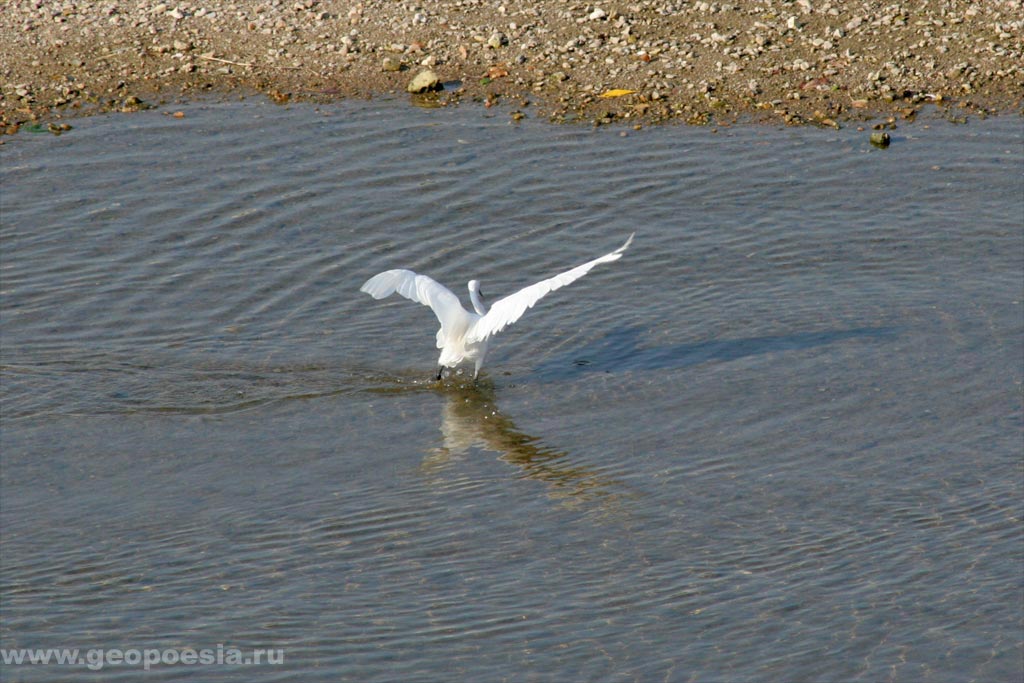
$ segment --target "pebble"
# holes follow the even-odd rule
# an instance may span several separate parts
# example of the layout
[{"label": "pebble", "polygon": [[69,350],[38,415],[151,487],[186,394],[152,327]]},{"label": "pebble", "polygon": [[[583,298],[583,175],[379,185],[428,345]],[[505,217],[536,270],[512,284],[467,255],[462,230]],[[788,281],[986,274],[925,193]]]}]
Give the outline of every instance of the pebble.
[{"label": "pebble", "polygon": [[434,71],[427,69],[417,74],[410,82],[407,87],[408,93],[422,93],[442,89],[439,78]]},{"label": "pebble", "polygon": [[[0,130],[9,129],[54,105],[88,101],[86,97],[123,102],[125,87],[149,97],[163,90],[256,88],[286,92],[318,92],[327,81],[336,91],[371,94],[394,87],[388,73],[412,65],[462,80],[470,96],[535,94],[552,118],[596,121],[676,118],[700,123],[745,112],[790,123],[859,120],[932,104],[1013,110],[1024,100],[1024,13],[1012,3],[920,0],[911,11],[887,0],[862,0],[856,3],[812,0],[778,3],[677,2],[666,0],[634,0],[613,5],[544,0],[516,5],[471,0],[419,3],[367,0],[345,3],[321,0],[265,0],[259,3],[92,0],[5,0],[0,17],[0,61],[5,85],[0,88]],[[600,105],[595,94],[616,89],[636,90],[639,98]],[[437,73],[414,85],[417,91],[440,87]],[[54,84],[75,83],[75,93],[66,93]],[[508,75],[484,78],[496,68]]]}]

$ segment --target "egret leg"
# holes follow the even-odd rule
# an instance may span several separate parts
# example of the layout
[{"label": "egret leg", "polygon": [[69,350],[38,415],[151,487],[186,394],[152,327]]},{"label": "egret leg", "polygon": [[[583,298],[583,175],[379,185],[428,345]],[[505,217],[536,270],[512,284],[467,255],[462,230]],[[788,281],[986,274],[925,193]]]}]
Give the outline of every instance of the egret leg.
[{"label": "egret leg", "polygon": [[436,378],[437,381],[440,381],[442,379],[442,375],[444,367],[445,366],[440,366],[437,373]]}]

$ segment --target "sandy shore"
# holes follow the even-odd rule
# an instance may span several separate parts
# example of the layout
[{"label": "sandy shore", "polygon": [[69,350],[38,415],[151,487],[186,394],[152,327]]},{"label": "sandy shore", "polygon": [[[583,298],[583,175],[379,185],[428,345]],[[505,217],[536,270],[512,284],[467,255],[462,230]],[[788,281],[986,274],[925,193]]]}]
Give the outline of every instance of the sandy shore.
[{"label": "sandy shore", "polygon": [[0,124],[9,133],[28,121],[46,121],[97,110],[138,109],[144,103],[201,93],[262,92],[279,101],[369,96],[404,91],[414,76],[429,68],[445,84],[445,90],[425,96],[444,104],[465,100],[506,104],[511,116],[637,124],[676,119],[700,124],[745,117],[778,122],[829,125],[881,116],[910,117],[933,102],[948,113],[1020,113],[1024,96],[1024,4],[1018,0],[922,0],[900,4],[895,0],[737,0],[722,2],[658,0],[611,2],[440,0],[5,0],[0,22]]}]

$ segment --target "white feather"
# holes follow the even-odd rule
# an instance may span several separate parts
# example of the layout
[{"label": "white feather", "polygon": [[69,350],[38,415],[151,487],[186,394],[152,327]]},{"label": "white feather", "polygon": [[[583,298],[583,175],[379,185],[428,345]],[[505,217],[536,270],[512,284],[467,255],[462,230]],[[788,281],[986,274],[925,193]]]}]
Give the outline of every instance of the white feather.
[{"label": "white feather", "polygon": [[579,279],[597,265],[618,260],[634,239],[634,232],[621,247],[610,253],[532,285],[499,300],[488,310],[481,300],[477,280],[470,281],[469,290],[476,312],[466,311],[454,293],[429,277],[401,269],[385,271],[369,279],[360,289],[376,299],[381,299],[395,293],[432,309],[441,326],[436,338],[438,348],[442,349],[438,364],[442,367],[455,367],[465,361],[475,362],[474,378],[477,376],[487,354],[490,338],[517,320],[547,294]]},{"label": "white feather", "polygon": [[632,233],[625,244],[617,250],[569,270],[520,290],[495,302],[485,316],[476,321],[467,334],[471,340],[481,341],[499,332],[516,321],[530,308],[546,295],[581,278],[597,265],[618,260],[634,239]]}]

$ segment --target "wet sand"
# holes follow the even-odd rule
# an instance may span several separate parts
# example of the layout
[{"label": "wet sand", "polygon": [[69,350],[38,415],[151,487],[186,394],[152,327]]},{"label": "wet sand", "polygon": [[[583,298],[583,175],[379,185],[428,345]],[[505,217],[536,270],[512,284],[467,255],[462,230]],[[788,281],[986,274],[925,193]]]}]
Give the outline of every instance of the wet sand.
[{"label": "wet sand", "polygon": [[8,0],[0,17],[0,124],[9,133],[28,122],[51,121],[92,111],[131,110],[178,97],[264,93],[279,102],[402,94],[421,71],[432,70],[445,89],[416,97],[429,106],[466,101],[505,105],[510,116],[638,125],[674,119],[703,125],[743,118],[795,124],[833,125],[882,117],[907,118],[933,103],[949,116],[1021,112],[1024,99],[1024,6],[1016,1],[927,0],[910,6],[875,0],[850,3],[813,0],[720,2],[653,0],[591,4],[546,0],[529,4],[466,0],[403,2],[376,0],[159,1],[155,0]]}]

